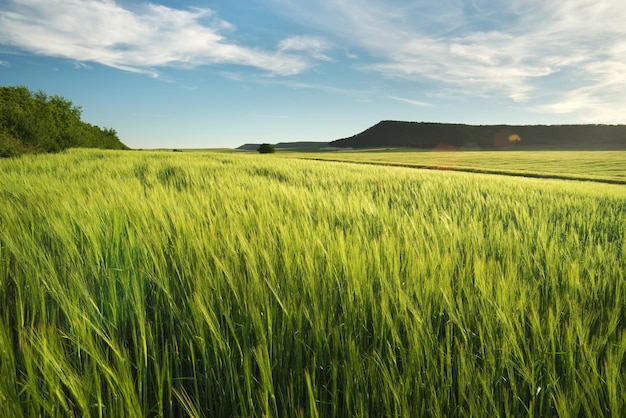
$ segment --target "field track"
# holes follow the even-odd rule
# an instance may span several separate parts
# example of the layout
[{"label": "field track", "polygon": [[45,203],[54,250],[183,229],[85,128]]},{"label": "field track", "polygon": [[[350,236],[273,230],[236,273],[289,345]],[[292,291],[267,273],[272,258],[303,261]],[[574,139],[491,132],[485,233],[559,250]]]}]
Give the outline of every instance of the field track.
[{"label": "field track", "polygon": [[581,181],[622,185],[626,184],[626,151],[569,150],[565,151],[544,150],[470,151],[421,150],[411,149],[386,149],[384,150],[351,150],[332,152],[280,152],[276,155],[291,158],[308,159],[421,169],[500,175],[531,178]]},{"label": "field track", "polygon": [[421,164],[414,164],[387,162],[361,161],[354,161],[338,159],[321,158],[303,157],[302,159],[331,162],[359,164],[381,166],[420,169],[446,171],[451,171],[497,175],[519,177],[543,179],[578,181],[594,182],[607,184],[626,185],[626,180],[605,178],[598,178],[579,176],[566,175],[542,173],[522,172],[464,167],[444,166]]}]

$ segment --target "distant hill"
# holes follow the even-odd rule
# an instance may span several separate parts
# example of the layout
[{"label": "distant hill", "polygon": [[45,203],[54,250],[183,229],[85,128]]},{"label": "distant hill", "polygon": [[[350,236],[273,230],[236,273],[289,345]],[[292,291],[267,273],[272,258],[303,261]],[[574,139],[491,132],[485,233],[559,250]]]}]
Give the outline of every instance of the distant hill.
[{"label": "distant hill", "polygon": [[[273,145],[277,149],[312,149],[316,150],[328,146],[328,142],[299,141],[301,142],[280,142]],[[258,149],[261,144],[252,143],[248,143],[241,146],[235,149],[241,150],[254,151]]]},{"label": "distant hill", "polygon": [[383,121],[356,135],[330,142],[328,146],[342,148],[379,148],[402,147],[427,148],[448,147],[476,149],[497,149],[517,147],[524,148],[552,148],[556,149],[571,148],[594,149],[626,149],[626,125],[620,125],[474,125],[395,121]]},{"label": "distant hill", "polygon": [[308,141],[310,142],[302,141],[300,142],[282,142],[275,144],[275,148],[287,149],[296,148],[320,148],[328,146],[328,142],[316,142]]},{"label": "distant hill", "polygon": [[256,151],[259,147],[261,144],[250,143],[246,143],[246,144],[240,146],[236,148],[237,150],[252,151]]}]

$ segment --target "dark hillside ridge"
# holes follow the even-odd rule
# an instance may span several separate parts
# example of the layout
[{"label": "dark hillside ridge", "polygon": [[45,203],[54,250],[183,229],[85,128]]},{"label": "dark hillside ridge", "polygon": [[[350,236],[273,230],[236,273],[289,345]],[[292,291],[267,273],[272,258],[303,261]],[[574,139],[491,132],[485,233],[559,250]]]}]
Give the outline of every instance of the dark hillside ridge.
[{"label": "dark hillside ridge", "polygon": [[[317,149],[325,147],[328,145],[328,142],[299,141],[301,142],[281,142],[274,144],[274,147],[278,149],[300,149],[304,148]],[[248,143],[235,148],[239,150],[256,151],[261,144],[259,143]]]},{"label": "dark hillside ridge", "polygon": [[280,142],[274,145],[277,148],[285,149],[298,148],[320,148],[328,146],[328,142],[301,141],[299,142]]},{"label": "dark hillside ridge", "polygon": [[238,150],[252,151],[256,151],[259,147],[262,144],[251,143],[247,143],[235,148]]},{"label": "dark hillside ridge", "polygon": [[401,147],[423,148],[452,147],[474,149],[528,148],[545,148],[564,149],[571,148],[594,149],[626,149],[626,125],[475,125],[396,121],[383,121],[356,135],[330,142],[328,146],[343,148],[378,148]]}]

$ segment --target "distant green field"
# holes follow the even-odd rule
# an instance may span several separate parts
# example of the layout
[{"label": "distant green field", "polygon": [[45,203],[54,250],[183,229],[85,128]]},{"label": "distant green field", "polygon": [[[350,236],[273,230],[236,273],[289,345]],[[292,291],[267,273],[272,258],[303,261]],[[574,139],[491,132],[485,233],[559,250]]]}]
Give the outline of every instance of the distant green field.
[{"label": "distant green field", "polygon": [[279,155],[72,150],[64,153],[0,161],[0,416],[343,417],[626,416],[626,186],[300,160]]},{"label": "distant green field", "polygon": [[314,153],[304,155],[295,153],[281,155],[308,158],[389,165],[410,166],[421,168],[436,168],[489,173],[585,180],[594,180],[622,184],[626,184],[626,151],[431,151],[402,149],[382,151],[349,151]]}]

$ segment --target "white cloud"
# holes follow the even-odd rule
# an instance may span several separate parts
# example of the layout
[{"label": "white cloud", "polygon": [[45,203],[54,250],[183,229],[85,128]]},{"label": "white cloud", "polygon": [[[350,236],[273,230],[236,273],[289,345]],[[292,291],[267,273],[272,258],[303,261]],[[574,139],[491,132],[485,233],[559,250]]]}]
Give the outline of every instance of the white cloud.
[{"label": "white cloud", "polygon": [[231,24],[220,19],[210,9],[200,8],[179,10],[144,2],[131,8],[125,8],[114,0],[8,0],[8,4],[0,7],[0,44],[9,45],[38,54],[66,58],[82,62],[94,62],[125,70],[157,75],[155,68],[163,66],[192,66],[218,64],[234,64],[258,68],[273,74],[288,75],[304,71],[312,65],[312,59],[325,59],[321,41],[316,45],[311,43],[312,51],[294,48],[272,51],[238,45],[225,37],[223,33],[234,30]]},{"label": "white cloud", "polygon": [[626,63],[618,60],[591,62],[581,67],[580,72],[589,80],[561,94],[547,104],[538,106],[535,110],[539,112],[562,114],[574,114],[579,115],[579,119],[584,122],[595,123],[624,123],[626,111],[624,100],[626,96],[626,81],[623,76],[626,72]]},{"label": "white cloud", "polygon": [[570,113],[572,117],[582,120],[592,117],[598,122],[623,122],[626,111],[626,80],[623,63],[626,55],[626,2],[611,0],[571,0],[564,2],[537,0],[514,0],[507,2],[492,0],[444,0],[437,2],[358,0],[268,0],[278,6],[285,15],[330,37],[339,46],[357,52],[362,59],[356,68],[377,72],[387,77],[430,82],[433,90],[452,91],[460,95],[512,100],[536,111]]}]

